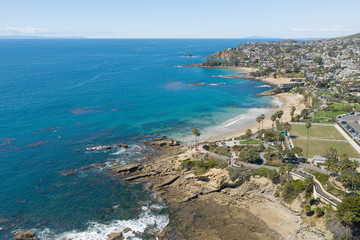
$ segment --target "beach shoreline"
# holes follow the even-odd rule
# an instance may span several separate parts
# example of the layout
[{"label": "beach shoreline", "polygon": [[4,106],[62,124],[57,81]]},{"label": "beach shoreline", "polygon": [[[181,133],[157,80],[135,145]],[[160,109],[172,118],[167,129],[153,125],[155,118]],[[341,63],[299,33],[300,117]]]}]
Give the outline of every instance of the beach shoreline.
[{"label": "beach shoreline", "polygon": [[[275,105],[269,108],[253,108],[245,113],[228,120],[217,126],[210,128],[206,131],[212,131],[212,136],[206,138],[201,142],[210,142],[215,141],[226,140],[241,136],[241,135],[245,134],[246,130],[249,129],[254,133],[262,128],[267,129],[272,127],[271,115],[278,111],[282,110],[284,113],[281,122],[290,122],[291,120],[290,112],[292,107],[296,107],[295,115],[300,114],[301,110],[305,108],[303,101],[303,96],[299,94],[287,93],[279,93],[271,97],[280,103],[279,105]],[[256,122],[256,115],[252,114],[253,120],[251,121],[248,119],[241,124],[241,120],[244,120],[243,116],[255,110],[260,116],[261,112],[265,114],[265,118],[260,125]],[[239,124],[232,129],[229,128],[235,123]]]},{"label": "beach shoreline", "polygon": [[[303,101],[303,96],[299,94],[288,93],[281,93],[270,96],[274,104],[270,107],[251,108],[247,112],[227,120],[219,125],[211,127],[205,131],[204,136],[209,135],[208,132],[212,132],[211,136],[206,137],[201,142],[208,142],[226,140],[241,136],[249,129],[254,133],[263,128],[271,128],[272,126],[271,115],[278,111],[282,110],[284,113],[281,120],[284,122],[290,122],[291,120],[290,112],[292,107],[296,107],[295,115],[300,114],[301,110],[305,108]],[[234,71],[240,72],[243,74],[229,76],[228,78],[257,80],[274,85],[290,83],[291,78],[282,78],[276,79],[268,77],[256,78],[250,76],[250,72],[258,70],[256,68],[234,67],[220,67],[223,68],[230,69]],[[251,114],[253,110],[256,111],[260,114],[265,114],[265,118],[261,124],[260,129],[258,124],[256,121],[256,117],[253,113],[253,122],[246,118],[247,114]],[[235,123],[239,124],[233,129],[228,129]],[[200,68],[204,66],[196,66]],[[214,68],[212,67],[204,67],[207,68]],[[243,124],[239,123],[242,121]]]}]

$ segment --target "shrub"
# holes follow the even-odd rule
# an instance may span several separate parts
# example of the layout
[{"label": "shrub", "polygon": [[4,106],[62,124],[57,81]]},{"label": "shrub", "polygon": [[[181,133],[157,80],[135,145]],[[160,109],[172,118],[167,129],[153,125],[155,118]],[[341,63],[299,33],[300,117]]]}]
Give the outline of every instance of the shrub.
[{"label": "shrub", "polygon": [[319,217],[323,216],[325,212],[324,213],[324,209],[320,207],[316,207],[314,210],[316,215]]}]

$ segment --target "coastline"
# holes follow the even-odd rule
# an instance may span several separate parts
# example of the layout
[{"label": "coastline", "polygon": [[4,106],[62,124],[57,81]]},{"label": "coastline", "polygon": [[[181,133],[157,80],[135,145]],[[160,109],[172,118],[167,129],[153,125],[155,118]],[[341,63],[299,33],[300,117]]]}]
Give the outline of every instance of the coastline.
[{"label": "coastline", "polygon": [[[254,133],[259,130],[259,125],[256,121],[257,116],[263,113],[266,117],[262,123],[264,129],[272,127],[271,115],[277,111],[283,110],[284,114],[281,120],[284,122],[291,122],[290,112],[292,106],[296,107],[295,115],[300,114],[301,110],[305,108],[302,95],[290,93],[281,93],[270,96],[274,103],[272,107],[268,108],[252,108],[245,113],[237,116],[224,122],[218,126],[215,126],[206,130],[204,136],[208,135],[207,132],[212,132],[211,137],[207,137],[201,142],[207,142],[225,140],[237,137],[244,134],[248,128]],[[244,67],[223,67],[229,69],[243,73],[244,74],[228,76],[231,78],[240,79],[246,79],[257,80],[274,85],[290,83],[291,78],[281,78],[277,79],[266,77],[255,78],[250,76],[250,72],[258,70],[256,68]],[[246,119],[246,115],[251,114],[253,115],[253,120]],[[258,115],[254,115],[254,111],[258,111]],[[232,128],[231,130],[231,126],[238,124]]]},{"label": "coastline", "polygon": [[[282,122],[289,122],[291,119],[290,112],[292,107],[295,106],[296,108],[295,115],[300,114],[301,110],[305,108],[302,95],[298,94],[286,93],[280,93],[271,97],[277,100],[280,104],[274,106],[270,108],[257,108],[257,113],[259,114],[264,113],[266,117],[260,127],[267,128],[272,128],[272,122],[270,118],[272,114],[278,111],[282,110],[284,113],[282,118]],[[244,118],[241,118],[256,108],[250,109],[247,113],[240,115],[225,122],[218,126],[209,129],[208,131],[212,131],[213,136],[207,138],[202,141],[207,142],[229,139],[245,134],[246,130],[250,128],[253,133],[259,130],[259,124],[255,121],[256,115],[252,114],[253,120],[251,121],[243,121],[243,125],[241,122]],[[238,123],[238,125],[231,129],[231,125],[235,124]]]}]

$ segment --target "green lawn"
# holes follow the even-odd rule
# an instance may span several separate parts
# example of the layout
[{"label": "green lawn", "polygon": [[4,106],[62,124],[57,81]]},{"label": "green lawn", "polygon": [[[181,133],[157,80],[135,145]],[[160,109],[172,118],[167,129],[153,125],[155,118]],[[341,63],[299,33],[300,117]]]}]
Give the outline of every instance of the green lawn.
[{"label": "green lawn", "polygon": [[[344,154],[344,153],[348,155],[348,157],[353,158],[360,158],[360,154],[347,142],[335,142],[329,141],[313,140],[309,140],[309,158],[311,158],[315,155],[323,155],[327,149],[329,149],[332,147],[336,149],[339,155]],[[299,147],[303,149],[303,154],[306,156],[307,139],[293,139],[294,146],[295,146]]]},{"label": "green lawn", "polygon": [[[326,139],[342,140],[346,140],[337,129],[333,126],[324,126],[312,125],[312,126],[309,130],[309,138]],[[295,137],[306,138],[307,136],[307,130],[305,126],[306,125],[299,125],[293,124],[292,126],[291,124],[291,129],[290,134]]]},{"label": "green lawn", "polygon": [[260,141],[258,140],[248,140],[246,141],[241,141],[238,143],[243,144],[260,144]]}]

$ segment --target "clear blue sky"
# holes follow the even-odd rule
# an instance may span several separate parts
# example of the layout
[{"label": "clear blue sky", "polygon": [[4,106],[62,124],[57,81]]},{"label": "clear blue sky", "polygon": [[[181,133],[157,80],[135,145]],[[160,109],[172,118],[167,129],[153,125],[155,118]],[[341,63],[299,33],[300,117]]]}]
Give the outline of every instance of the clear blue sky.
[{"label": "clear blue sky", "polygon": [[0,11],[0,35],[71,36],[110,38],[239,38],[251,36],[259,36],[289,38],[331,37],[351,34],[360,32],[360,0],[238,0],[1,0]]}]

